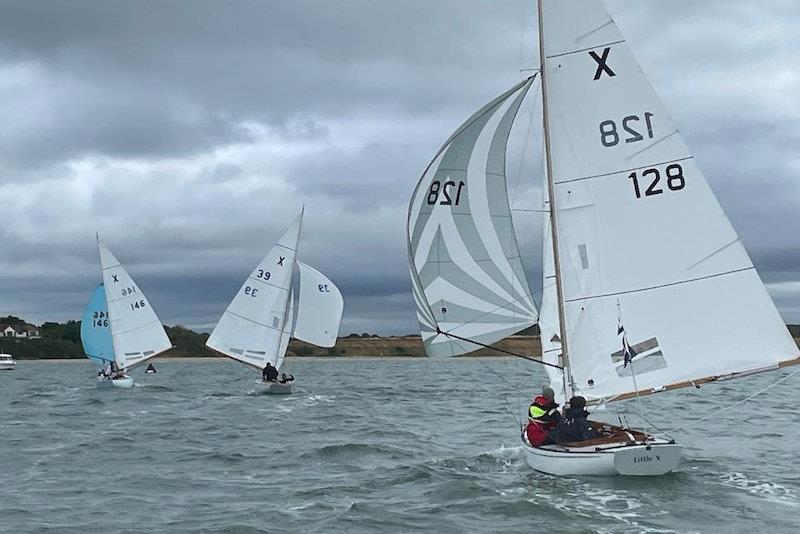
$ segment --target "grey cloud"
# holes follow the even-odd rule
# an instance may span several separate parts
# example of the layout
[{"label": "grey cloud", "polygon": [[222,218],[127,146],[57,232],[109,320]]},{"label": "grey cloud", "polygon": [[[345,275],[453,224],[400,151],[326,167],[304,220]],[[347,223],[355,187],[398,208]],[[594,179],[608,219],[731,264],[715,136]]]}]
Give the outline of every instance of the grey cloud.
[{"label": "grey cloud", "polygon": [[[343,332],[409,333],[417,329],[407,274],[405,235],[406,204],[419,174],[445,138],[477,108],[515,83],[519,68],[536,66],[533,3],[468,0],[231,2],[163,2],[3,2],[0,6],[0,185],[5,219],[0,228],[0,314],[15,313],[36,321],[76,318],[99,279],[94,233],[98,229],[149,296],[165,323],[209,329],[248,273],[304,203],[307,208],[300,257],[329,275],[347,296]],[[797,239],[800,159],[796,155],[800,116],[797,79],[792,76],[800,46],[795,36],[800,10],[794,1],[639,2],[608,0],[609,7],[682,132],[787,319],[800,321]],[[527,124],[516,127],[508,163],[514,208],[538,209],[540,196],[537,117],[533,118],[530,143],[525,145]],[[515,217],[532,289],[541,290],[541,214],[517,212]],[[521,47],[520,32],[526,20],[526,35]]]}]

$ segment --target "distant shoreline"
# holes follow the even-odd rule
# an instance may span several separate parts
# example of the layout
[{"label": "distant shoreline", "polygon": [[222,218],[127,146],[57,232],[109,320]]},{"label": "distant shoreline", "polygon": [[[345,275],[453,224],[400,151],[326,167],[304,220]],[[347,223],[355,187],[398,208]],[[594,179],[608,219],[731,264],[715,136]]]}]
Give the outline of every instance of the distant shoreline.
[{"label": "distant shoreline", "polygon": [[[295,361],[310,361],[327,360],[331,361],[342,360],[402,360],[417,361],[425,359],[432,359],[427,357],[423,358],[403,356],[341,356],[335,357],[327,356],[313,357],[287,357],[286,360]],[[156,365],[163,363],[210,363],[229,362],[233,364],[237,363],[233,359],[225,357],[156,357],[152,362]],[[17,363],[23,365],[37,363],[82,364],[91,365],[91,361],[86,358],[37,358],[33,359],[18,360]],[[513,356],[501,355],[495,356],[463,357],[449,358],[451,360],[460,360],[489,358],[494,359],[514,358]]]},{"label": "distant shoreline", "polygon": [[[343,338],[339,338],[335,347],[327,348],[317,347],[299,340],[292,340],[287,351],[287,359],[320,358],[332,359],[343,358],[364,359],[377,358],[410,359],[428,358],[420,336],[393,337],[359,336],[349,336]],[[489,357],[493,358],[517,355],[538,359],[542,357],[539,335],[516,335],[505,339],[493,345],[497,350],[490,348],[482,348],[457,358]],[[197,349],[179,349],[164,356],[156,357],[155,361],[182,361],[187,362],[210,361],[229,361],[226,357],[211,353],[207,356],[197,356]],[[84,355],[59,358],[24,355],[14,358],[19,362],[37,361],[58,362],[86,362]],[[192,350],[195,355],[178,356]],[[14,355],[13,349],[5,351]],[[800,338],[794,339],[800,346]]]},{"label": "distant shoreline", "polygon": [[[420,336],[391,337],[359,336],[353,335],[337,339],[336,345],[330,348],[318,347],[302,341],[291,340],[287,354],[287,359],[314,358],[334,358],[349,357],[362,359],[375,358],[404,358],[409,359],[428,358]],[[504,351],[536,358],[541,357],[541,352],[538,335],[516,335],[498,342],[494,346]],[[187,361],[223,361],[229,359],[212,353],[207,356],[197,356],[197,348],[193,351],[195,355],[188,354],[184,356],[178,355],[193,350],[180,348],[155,359],[162,361],[172,360]],[[86,361],[86,357],[72,355],[62,358],[53,358],[52,354],[46,357],[39,357],[27,355],[14,358],[18,361]],[[505,357],[509,354],[486,348],[482,348],[463,357]],[[14,355],[13,347],[8,352]]]}]

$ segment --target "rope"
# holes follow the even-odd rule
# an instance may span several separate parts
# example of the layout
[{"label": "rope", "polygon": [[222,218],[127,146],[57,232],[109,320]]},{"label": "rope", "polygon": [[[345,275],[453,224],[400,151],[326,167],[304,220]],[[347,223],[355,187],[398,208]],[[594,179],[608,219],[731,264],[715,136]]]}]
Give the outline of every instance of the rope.
[{"label": "rope", "polygon": [[721,409],[698,420],[665,432],[668,434],[684,430],[703,422],[712,417],[716,417],[720,414],[728,411],[746,402],[747,402],[764,393],[781,383],[789,379],[800,372],[799,368],[788,375],[780,379],[766,387],[747,397],[733,404]]},{"label": "rope", "polygon": [[[521,398],[523,395],[519,388],[514,384],[509,381],[503,376],[479,358],[475,358],[475,360],[487,369],[494,375],[513,389],[514,389]],[[504,401],[506,408],[515,420],[517,427],[521,427],[521,422],[514,410],[512,410],[509,404],[507,395],[504,395]],[[463,348],[466,348],[456,341],[455,343]]]},{"label": "rope", "polygon": [[[437,330],[437,334],[443,335],[449,338],[463,341],[502,353],[537,363],[546,366],[563,370],[563,367],[530,357],[526,356],[510,351],[496,347],[463,337],[458,336],[449,332]],[[457,343],[463,350],[465,347]]]}]

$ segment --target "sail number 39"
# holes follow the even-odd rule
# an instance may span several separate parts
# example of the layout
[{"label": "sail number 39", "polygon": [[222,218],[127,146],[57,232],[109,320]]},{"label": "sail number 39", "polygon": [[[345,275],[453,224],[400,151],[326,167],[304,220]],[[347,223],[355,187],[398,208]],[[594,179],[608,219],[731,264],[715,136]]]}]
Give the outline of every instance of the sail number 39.
[{"label": "sail number 39", "polygon": [[[642,183],[640,186],[639,175],[637,172],[632,172],[628,177],[632,182],[635,195],[637,199],[643,196],[652,196],[664,193],[663,184],[661,181],[662,176],[658,169],[654,168],[649,168],[641,172]],[[678,164],[672,164],[667,166],[665,170],[666,178],[666,186],[669,191],[678,191],[683,189],[686,184],[682,166]],[[649,184],[642,194],[641,187],[646,184]]]},{"label": "sail number 39", "polygon": [[[461,193],[463,188],[466,184],[462,180],[457,184],[453,181],[447,181],[443,184],[439,181],[432,181],[427,198],[427,205],[434,205],[438,203],[440,205],[459,205]],[[455,198],[452,199],[453,189],[455,189]],[[442,197],[440,202],[440,192]]]}]

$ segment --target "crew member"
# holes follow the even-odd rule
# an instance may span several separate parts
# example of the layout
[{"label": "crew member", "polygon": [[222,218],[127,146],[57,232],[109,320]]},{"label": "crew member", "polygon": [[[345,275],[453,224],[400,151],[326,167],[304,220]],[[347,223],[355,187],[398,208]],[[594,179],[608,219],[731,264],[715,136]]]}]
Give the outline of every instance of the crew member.
[{"label": "crew member", "polygon": [[278,371],[271,363],[267,362],[266,366],[262,369],[262,380],[266,382],[275,382],[278,377]]},{"label": "crew member", "polygon": [[557,427],[551,434],[551,439],[558,443],[570,443],[588,440],[598,437],[597,433],[588,420],[589,413],[585,409],[586,403],[585,398],[581,396],[573,396],[569,402],[569,407],[565,409],[564,415],[558,423]]},{"label": "crew member", "polygon": [[548,386],[544,386],[541,394],[535,398],[529,408],[528,415],[528,423],[525,431],[528,442],[533,446],[541,446],[552,442],[549,436],[550,432],[557,426],[561,416],[558,410],[559,405],[554,400],[554,391]]}]

